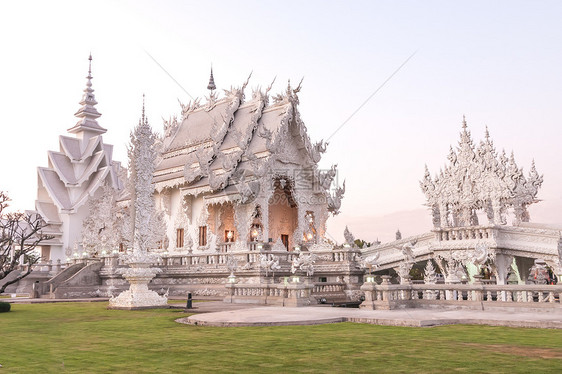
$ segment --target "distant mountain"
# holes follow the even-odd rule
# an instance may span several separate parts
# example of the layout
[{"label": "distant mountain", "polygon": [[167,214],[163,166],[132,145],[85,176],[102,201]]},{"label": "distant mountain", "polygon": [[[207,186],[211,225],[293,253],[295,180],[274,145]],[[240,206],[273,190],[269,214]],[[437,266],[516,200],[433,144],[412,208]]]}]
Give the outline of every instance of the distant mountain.
[{"label": "distant mountain", "polygon": [[[426,209],[420,208],[414,210],[400,211],[384,215],[368,215],[364,216],[354,215],[348,215],[343,212],[339,215],[328,220],[327,237],[340,243],[343,242],[343,233],[346,224],[355,237],[370,242],[377,240],[384,242],[395,240],[395,234],[398,229],[400,230],[403,238],[423,233],[432,229],[432,220],[430,212]],[[531,216],[531,223],[539,223],[554,227],[558,226],[562,227],[562,198],[560,199],[549,199],[529,207],[529,211]],[[484,217],[480,217],[481,222],[486,222]]]},{"label": "distant mountain", "polygon": [[402,237],[406,237],[426,232],[432,229],[432,219],[428,210],[422,208],[414,210],[401,211],[379,216],[374,215],[366,216],[350,216],[343,213],[328,220],[328,225],[327,236],[339,242],[343,242],[343,231],[346,225],[355,237],[370,242],[377,240],[384,242],[395,240],[396,231],[399,229],[402,233]]}]

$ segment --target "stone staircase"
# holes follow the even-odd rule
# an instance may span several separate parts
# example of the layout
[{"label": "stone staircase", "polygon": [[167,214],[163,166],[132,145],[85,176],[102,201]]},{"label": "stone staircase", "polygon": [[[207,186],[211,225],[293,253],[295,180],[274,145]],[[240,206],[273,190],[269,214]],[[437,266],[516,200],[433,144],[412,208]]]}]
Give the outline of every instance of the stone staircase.
[{"label": "stone staircase", "polygon": [[42,283],[38,286],[38,290],[39,298],[50,299],[55,298],[55,291],[59,286],[72,277],[85,267],[87,265],[84,263],[77,263],[68,267],[47,281]]}]

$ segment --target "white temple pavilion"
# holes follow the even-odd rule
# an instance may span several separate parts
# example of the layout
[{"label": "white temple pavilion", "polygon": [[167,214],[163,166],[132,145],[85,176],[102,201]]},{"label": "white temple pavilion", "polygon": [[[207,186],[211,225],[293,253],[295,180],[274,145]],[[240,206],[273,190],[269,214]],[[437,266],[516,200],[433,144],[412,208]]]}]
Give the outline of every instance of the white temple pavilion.
[{"label": "white temple pavilion", "polygon": [[[532,163],[527,176],[517,164],[513,153],[508,157],[505,152],[498,154],[487,129],[483,140],[476,147],[464,117],[459,142],[455,151],[452,146],[448,157],[449,162],[433,179],[427,167],[420,185],[425,195],[434,226],[432,232],[414,236],[370,247],[362,251],[366,258],[376,258],[377,272],[382,273],[389,271],[399,274],[409,273],[414,265],[425,267],[428,261],[434,261],[446,281],[473,280],[482,267],[486,268],[500,285],[507,284],[509,274],[513,282],[526,283],[536,260],[544,261],[555,275],[562,276],[562,245],[561,228],[550,225],[530,222],[529,205],[538,202],[537,194],[543,180]],[[413,259],[404,269],[404,253],[409,251]]]},{"label": "white temple pavilion", "polygon": [[38,167],[38,189],[35,207],[49,225],[45,233],[55,236],[52,240],[42,243],[42,256],[47,259],[64,261],[74,252],[78,251],[81,238],[83,220],[88,216],[89,212],[87,201],[98,193],[100,186],[107,184],[117,190],[125,188],[119,178],[121,167],[120,162],[112,160],[113,146],[103,142],[103,134],[107,131],[98,124],[97,120],[101,115],[95,107],[97,103],[92,87],[91,60],[90,55],[90,67],[88,71],[87,82],[79,109],[75,115],[79,120],[75,125],[66,131],[74,136],[59,136],[60,151],[48,151],[48,167]]}]

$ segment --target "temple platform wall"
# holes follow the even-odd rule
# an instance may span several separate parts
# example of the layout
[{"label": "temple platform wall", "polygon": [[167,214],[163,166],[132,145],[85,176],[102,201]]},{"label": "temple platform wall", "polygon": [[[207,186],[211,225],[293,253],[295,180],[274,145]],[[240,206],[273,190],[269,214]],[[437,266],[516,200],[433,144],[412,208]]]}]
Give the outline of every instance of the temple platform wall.
[{"label": "temple platform wall", "polygon": [[[291,262],[296,253],[286,251],[279,261],[280,269],[273,272],[260,267],[260,254],[270,254],[266,252],[249,251],[232,253],[194,254],[163,256],[154,266],[163,270],[148,284],[151,290],[172,296],[186,296],[189,292],[196,296],[209,296],[224,298],[230,294],[226,286],[229,282],[229,276],[232,272],[228,265],[228,257],[235,256],[240,264],[234,272],[237,288],[253,288],[267,285],[273,287],[290,285],[295,274],[310,284],[311,294],[318,301],[323,298],[325,302],[340,302],[359,301],[361,297],[360,287],[363,282],[363,272],[356,261],[358,253],[357,249],[343,249],[316,253],[317,260],[314,266],[314,274],[308,276],[299,269],[294,275],[291,271]],[[33,272],[24,283],[28,286],[35,279],[34,274],[42,276],[38,297],[60,298],[107,297],[114,296],[130,287],[121,274],[128,266],[117,256],[96,259],[74,259],[54,278],[50,272]]]}]

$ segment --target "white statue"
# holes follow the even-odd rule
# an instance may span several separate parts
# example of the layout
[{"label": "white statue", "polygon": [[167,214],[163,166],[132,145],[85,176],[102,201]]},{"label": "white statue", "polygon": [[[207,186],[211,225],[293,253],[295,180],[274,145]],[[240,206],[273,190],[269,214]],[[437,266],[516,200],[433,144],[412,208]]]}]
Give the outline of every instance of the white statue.
[{"label": "white statue", "polygon": [[489,247],[482,243],[478,243],[480,244],[477,244],[470,260],[473,264],[479,268],[483,265],[485,264],[488,259],[488,253]]},{"label": "white statue", "polygon": [[356,246],[355,245],[355,240],[354,236],[349,230],[347,226],[346,226],[344,230],[344,236],[346,243],[347,244],[352,247]]},{"label": "white statue", "polygon": [[397,272],[401,279],[401,282],[405,282],[409,277],[410,272],[415,262],[415,256],[413,252],[413,247],[417,244],[417,240],[413,240],[408,242],[403,245],[401,250],[404,257],[403,261],[400,264]]},{"label": "white statue", "polygon": [[379,262],[380,252],[377,252],[372,255],[365,258],[364,259],[360,257],[358,258],[361,268],[368,268],[371,273],[373,268],[378,268],[379,266]]},{"label": "white statue", "polygon": [[235,256],[231,255],[230,254],[227,258],[227,260],[226,264],[227,268],[230,272],[230,276],[233,276],[238,266],[238,260]]},{"label": "white statue", "polygon": [[266,272],[266,277],[270,271],[274,274],[276,270],[280,270],[281,268],[280,264],[279,263],[279,257],[274,255],[270,253],[271,254],[261,254],[260,257],[260,268],[264,269]]},{"label": "white statue", "polygon": [[411,264],[415,263],[415,256],[413,252],[413,249],[417,243],[417,239],[412,241],[408,242],[403,245],[401,250],[404,257],[404,261],[407,263],[411,263]]},{"label": "white statue", "polygon": [[305,254],[301,252],[298,256],[294,256],[292,262],[291,271],[294,275],[298,269],[306,273],[307,276],[312,276],[314,273],[314,264],[316,260],[317,256],[314,254]]}]

